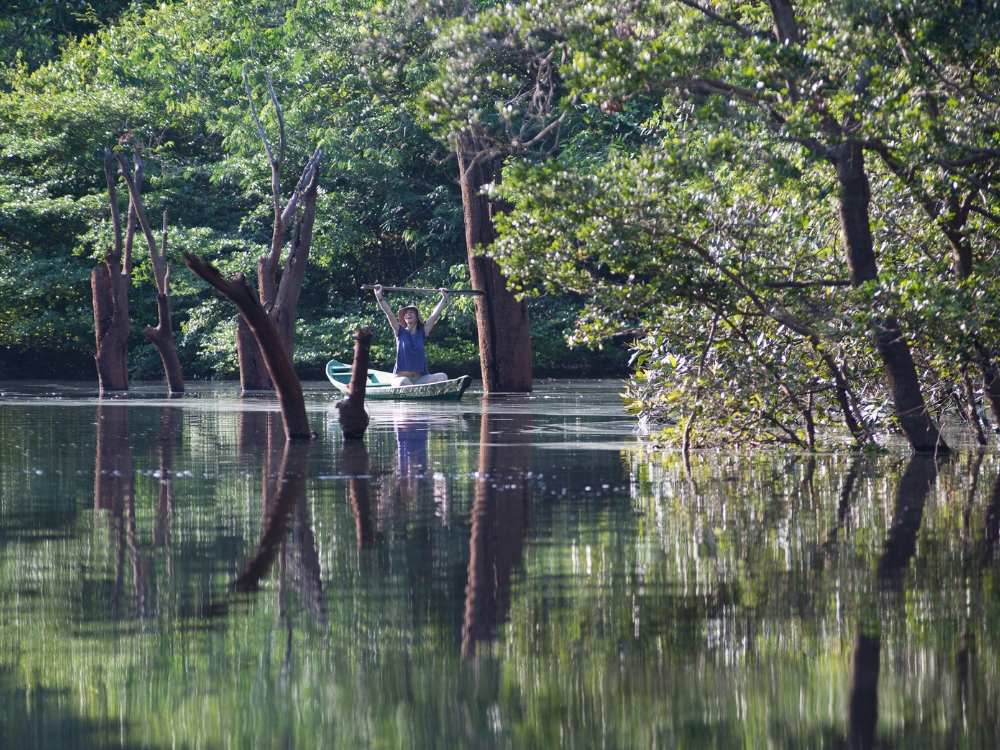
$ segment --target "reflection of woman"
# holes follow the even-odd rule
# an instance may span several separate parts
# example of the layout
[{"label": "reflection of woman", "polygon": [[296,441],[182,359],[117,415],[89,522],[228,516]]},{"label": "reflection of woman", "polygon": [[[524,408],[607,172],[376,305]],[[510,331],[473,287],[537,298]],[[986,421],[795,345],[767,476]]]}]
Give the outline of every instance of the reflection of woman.
[{"label": "reflection of woman", "polygon": [[426,472],[427,462],[427,445],[429,429],[429,424],[425,420],[401,419],[395,422],[394,426],[398,449],[398,473],[401,479],[405,477],[418,477]]},{"label": "reflection of woman", "polygon": [[393,420],[398,449],[395,471],[385,477],[378,490],[379,517],[381,521],[398,514],[393,509],[395,503],[400,502],[407,504],[414,502],[421,496],[427,476],[427,445],[429,433],[428,421],[398,416]]},{"label": "reflection of woman", "polygon": [[447,303],[447,290],[440,288],[441,299],[425,323],[420,320],[419,311],[415,306],[407,306],[400,309],[395,316],[382,296],[382,285],[375,285],[374,290],[377,301],[389,320],[397,339],[397,347],[396,360],[393,372],[396,376],[393,381],[393,386],[434,383],[448,380],[445,373],[429,373],[427,366],[424,347],[426,338],[438,320]]}]

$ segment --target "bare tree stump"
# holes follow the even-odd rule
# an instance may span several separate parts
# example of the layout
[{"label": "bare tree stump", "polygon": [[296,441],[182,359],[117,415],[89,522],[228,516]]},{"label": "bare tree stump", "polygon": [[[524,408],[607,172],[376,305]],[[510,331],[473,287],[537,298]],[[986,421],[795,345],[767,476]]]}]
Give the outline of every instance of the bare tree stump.
[{"label": "bare tree stump", "polygon": [[362,439],[369,423],[369,417],[364,405],[372,332],[368,329],[356,331],[354,337],[356,342],[352,370],[352,375],[348,391],[348,397],[336,404],[339,414],[339,421],[345,440]]},{"label": "bare tree stump", "polygon": [[127,163],[120,153],[115,155],[130,195],[130,220],[133,215],[137,218],[148,246],[157,293],[158,323],[156,328],[147,325],[144,332],[146,337],[156,348],[161,358],[170,393],[184,393],[184,387],[181,369],[173,338],[169,289],[173,269],[166,263],[167,230],[167,211],[163,212],[162,247],[159,252],[141,198],[141,180],[145,165],[136,148],[133,156],[134,175],[130,177]]},{"label": "bare tree stump", "polygon": [[130,206],[125,241],[123,242],[122,231],[111,151],[105,147],[104,168],[110,205],[114,245],[106,250],[104,262],[93,270],[91,280],[95,325],[96,350],[95,357],[101,395],[110,391],[128,390],[127,361],[127,342],[129,334],[128,295],[132,269],[131,250],[135,224],[135,216]]},{"label": "bare tree stump", "polygon": [[282,344],[277,328],[265,310],[253,289],[245,280],[244,275],[240,273],[228,280],[212,265],[185,251],[183,255],[187,267],[235,304],[241,315],[251,329],[258,344],[270,377],[276,388],[287,440],[310,439],[315,436],[310,429],[300,381]]}]

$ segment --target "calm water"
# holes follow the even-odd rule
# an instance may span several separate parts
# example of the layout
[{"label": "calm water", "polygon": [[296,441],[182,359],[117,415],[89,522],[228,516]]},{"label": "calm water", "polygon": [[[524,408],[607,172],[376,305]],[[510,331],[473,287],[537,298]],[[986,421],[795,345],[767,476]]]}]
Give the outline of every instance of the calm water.
[{"label": "calm water", "polygon": [[273,400],[240,401],[233,386],[196,386],[185,399],[166,401],[157,389],[136,389],[128,400],[97,400],[86,385],[0,382],[0,748],[662,747],[997,747],[1000,724],[1000,585],[996,547],[1000,530],[1000,463],[995,453],[963,453],[944,462],[900,452],[870,457],[705,452],[690,459],[645,453],[618,401],[618,383],[541,383],[533,397],[484,398],[473,391],[458,405],[370,404],[372,423],[363,446],[342,443],[331,393],[317,383],[306,393],[318,443],[285,447]]}]

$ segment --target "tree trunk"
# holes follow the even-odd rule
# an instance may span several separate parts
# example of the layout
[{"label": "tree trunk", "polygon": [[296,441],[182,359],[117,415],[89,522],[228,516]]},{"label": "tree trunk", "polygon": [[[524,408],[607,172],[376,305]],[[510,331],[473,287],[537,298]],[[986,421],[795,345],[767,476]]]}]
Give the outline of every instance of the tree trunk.
[{"label": "tree trunk", "polygon": [[317,166],[307,187],[303,199],[302,215],[296,221],[290,248],[286,258],[274,304],[269,313],[275,323],[289,359],[293,358],[295,335],[295,324],[297,309],[309,256],[316,210],[319,176],[319,170]]},{"label": "tree trunk", "polygon": [[[874,331],[876,347],[882,360],[901,429],[913,448],[921,452],[949,452],[948,448],[927,410],[909,345],[895,316],[887,315],[878,322]],[[830,149],[830,155],[836,167],[840,194],[840,218],[848,267],[852,284],[858,286],[878,279],[878,273],[871,232],[869,215],[870,189],[865,170],[863,149],[860,143],[848,141]]]},{"label": "tree trunk", "polygon": [[91,280],[95,324],[96,344],[95,361],[98,373],[100,393],[128,390],[127,363],[127,346],[128,328],[127,309],[123,316],[120,309],[115,303],[115,295],[113,289],[113,279],[121,274],[118,266],[106,260],[103,264],[93,269]]},{"label": "tree trunk", "polygon": [[369,417],[364,405],[372,332],[367,329],[356,331],[354,338],[356,343],[347,398],[336,403],[339,414],[338,418],[345,440],[358,440],[362,439],[369,423]]},{"label": "tree trunk", "polygon": [[146,337],[156,348],[160,356],[165,372],[169,393],[184,393],[183,377],[179,360],[176,350],[172,332],[171,311],[169,294],[157,293],[158,321],[157,328],[147,325],[144,331]]},{"label": "tree trunk", "polygon": [[96,347],[95,358],[101,394],[111,391],[123,391],[128,389],[127,361],[127,342],[129,334],[128,294],[131,272],[131,240],[134,229],[133,213],[129,211],[129,221],[127,243],[123,243],[120,217],[111,151],[105,148],[104,167],[112,219],[114,246],[106,250],[104,262],[92,271],[91,283],[94,312]]},{"label": "tree trunk", "polygon": [[[875,343],[885,370],[900,427],[913,449],[922,452],[949,452],[926,408],[909,345],[896,318],[888,314],[877,323],[874,331]],[[842,140],[826,150],[826,156],[835,164],[840,191],[839,212],[848,267],[852,285],[859,286],[878,277],[868,209],[871,195],[864,164],[864,149],[858,141]],[[774,32],[779,43],[799,44],[801,40],[792,0],[769,0]],[[849,119],[838,129],[837,138],[852,137],[859,126],[858,121]],[[789,93],[794,101],[797,83],[789,80]]]},{"label": "tree trunk", "polygon": [[162,237],[162,250],[158,253],[156,242],[140,196],[142,175],[146,166],[136,149],[133,156],[134,174],[130,177],[127,163],[120,153],[116,155],[121,174],[125,181],[130,195],[129,221],[130,227],[130,238],[134,225],[134,218],[138,219],[148,246],[157,293],[158,323],[156,329],[148,325],[144,332],[146,337],[156,348],[161,358],[170,393],[184,393],[184,387],[180,364],[173,339],[169,291],[171,270],[166,263],[167,229],[167,211],[163,212]]},{"label": "tree trunk", "polygon": [[272,390],[273,386],[264,363],[264,359],[252,330],[241,314],[238,318],[237,339],[237,349],[241,387],[243,394],[255,391]]},{"label": "tree trunk", "polygon": [[[293,360],[294,346],[294,331],[298,302],[310,251],[315,216],[322,150],[317,148],[305,167],[295,190],[286,205],[282,207],[279,193],[280,175],[284,160],[284,127],[279,104],[271,91],[272,100],[279,118],[280,135],[278,156],[274,155],[258,120],[257,124],[272,171],[272,192],[274,216],[270,251],[258,260],[258,283],[262,305],[275,324],[289,360]],[[243,318],[238,321],[237,346],[241,386],[244,393],[274,388],[257,341]],[[293,217],[297,217],[295,222],[292,242],[279,283],[277,271],[285,241],[286,231]],[[302,202],[302,215],[297,213]]]},{"label": "tree trunk", "polygon": [[507,288],[506,281],[497,263],[483,253],[495,240],[496,235],[492,212],[505,209],[499,202],[491,202],[482,192],[483,187],[500,180],[500,165],[488,159],[481,133],[475,129],[460,136],[457,145],[470,275],[473,288],[486,292],[475,300],[483,382],[486,392],[528,392],[532,391],[530,334],[529,317],[526,302],[517,300]]},{"label": "tree trunk", "polygon": [[214,266],[205,263],[191,253],[183,252],[187,267],[218,290],[224,296],[235,304],[241,315],[248,323],[257,341],[270,377],[276,388],[287,440],[309,439],[313,436],[309,426],[301,384],[289,358],[286,354],[274,323],[267,314],[253,289],[246,283],[242,273],[238,274],[231,280],[226,280]]}]

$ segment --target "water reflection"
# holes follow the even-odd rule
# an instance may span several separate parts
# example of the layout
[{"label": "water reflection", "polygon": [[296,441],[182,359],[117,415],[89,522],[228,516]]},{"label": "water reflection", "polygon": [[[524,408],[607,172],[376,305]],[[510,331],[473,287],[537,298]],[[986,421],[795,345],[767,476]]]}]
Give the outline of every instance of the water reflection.
[{"label": "water reflection", "polygon": [[470,547],[462,639],[462,657],[475,657],[477,643],[494,635],[496,628],[506,609],[512,570],[520,564],[524,538],[530,526],[532,414],[504,408],[518,397],[484,397],[480,436],[478,470],[475,477],[475,497],[471,511]]},{"label": "water reflection", "polygon": [[[107,514],[115,552],[115,573],[110,604],[112,620],[119,620],[121,592],[124,578],[125,532],[125,512],[128,507],[132,530],[131,537],[134,543],[134,493],[132,469],[131,444],[129,440],[128,417],[126,407],[116,404],[101,405],[97,409],[95,424],[97,428],[94,489],[94,509]],[[134,574],[135,595],[138,599],[139,576]],[[137,568],[134,544],[129,547],[133,552],[133,568]]]},{"label": "water reflection", "polygon": [[[307,467],[310,445],[308,441],[285,441],[283,431],[281,437],[281,457],[279,461],[268,460],[265,464],[265,473],[262,483],[263,487],[261,529],[256,551],[246,564],[242,573],[231,585],[234,591],[256,591],[260,582],[267,574],[279,553],[282,560],[281,570],[283,583],[287,554],[288,528],[295,511],[299,509],[298,517],[300,521],[308,521],[308,513],[303,509]],[[265,456],[271,459],[278,447],[270,440]],[[312,540],[312,535],[300,532],[300,538]],[[315,554],[304,555],[305,560],[315,560]],[[272,472],[266,469],[276,464],[278,468]],[[280,429],[280,417],[276,420]],[[302,568],[308,570],[308,562]]]},{"label": "water reflection", "polygon": [[[915,454],[909,459],[897,485],[892,519],[876,571],[880,589],[901,593],[908,568],[917,548],[917,542],[927,498],[938,479],[939,463],[947,463],[948,458],[938,459],[931,455]],[[881,639],[880,624],[861,621],[852,650],[848,691],[848,712],[847,745],[853,750],[868,750],[874,746],[878,716],[878,686],[881,661]]]},{"label": "water reflection", "polygon": [[152,476],[159,479],[159,492],[152,548],[156,549],[161,547],[165,550],[168,575],[173,576],[173,559],[170,536],[170,524],[174,509],[173,459],[175,447],[180,433],[182,418],[181,409],[167,407],[162,410],[160,421],[160,430],[153,444],[157,469]]},{"label": "water reflection", "polygon": [[873,747],[878,715],[878,686],[881,652],[881,640],[879,636],[859,632],[855,639],[852,651],[848,692],[848,715],[847,746],[852,750],[867,750]]},{"label": "water reflection", "polygon": [[881,584],[892,589],[902,589],[903,575],[916,551],[917,537],[920,530],[926,499],[938,476],[938,460],[933,456],[917,454],[909,459],[898,485],[891,524],[882,555],[878,561],[877,571]]},{"label": "water reflection", "polygon": [[342,442],[326,391],[313,391],[309,414],[330,426],[327,439],[308,446],[286,446],[272,401],[218,398],[205,386],[184,401],[0,398],[0,720],[5,746],[134,747],[323,746],[572,747],[994,747],[1000,730],[1000,612],[996,547],[1000,526],[1000,457],[993,451],[963,453],[942,461],[896,453],[860,456],[708,453],[646,455],[639,450],[613,388],[573,391],[541,387],[534,396],[434,405],[373,405],[366,442]]},{"label": "water reflection", "polygon": [[360,440],[345,440],[342,447],[341,460],[342,472],[348,476],[349,496],[355,520],[357,546],[360,550],[374,546],[374,534],[370,514],[369,492],[370,470],[370,458],[364,442]]}]

